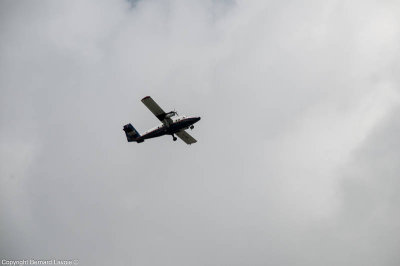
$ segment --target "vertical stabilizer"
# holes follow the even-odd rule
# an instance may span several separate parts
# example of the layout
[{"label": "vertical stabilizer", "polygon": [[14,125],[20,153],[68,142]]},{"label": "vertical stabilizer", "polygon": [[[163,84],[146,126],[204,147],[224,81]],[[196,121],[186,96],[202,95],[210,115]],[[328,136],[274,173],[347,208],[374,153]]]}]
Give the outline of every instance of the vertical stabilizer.
[{"label": "vertical stabilizer", "polygon": [[137,140],[141,135],[138,132],[132,125],[133,124],[126,124],[123,129],[125,132],[127,139],[128,142],[132,142]]}]

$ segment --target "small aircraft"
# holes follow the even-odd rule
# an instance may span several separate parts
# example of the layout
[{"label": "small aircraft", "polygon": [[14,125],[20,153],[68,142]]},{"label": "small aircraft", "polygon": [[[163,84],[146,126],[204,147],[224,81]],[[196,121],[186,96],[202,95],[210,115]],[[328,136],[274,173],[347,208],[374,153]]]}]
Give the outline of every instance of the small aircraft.
[{"label": "small aircraft", "polygon": [[122,128],[125,132],[128,142],[135,142],[140,143],[145,141],[143,140],[166,135],[172,135],[173,141],[177,141],[176,135],[187,144],[192,144],[198,142],[190,134],[185,131],[187,129],[192,129],[194,128],[193,124],[199,121],[201,117],[194,117],[178,116],[178,114],[175,110],[167,113],[165,113],[155,101],[148,95],[141,100],[146,107],[163,123],[160,125],[147,131],[141,135],[138,132],[131,124],[127,124]]}]

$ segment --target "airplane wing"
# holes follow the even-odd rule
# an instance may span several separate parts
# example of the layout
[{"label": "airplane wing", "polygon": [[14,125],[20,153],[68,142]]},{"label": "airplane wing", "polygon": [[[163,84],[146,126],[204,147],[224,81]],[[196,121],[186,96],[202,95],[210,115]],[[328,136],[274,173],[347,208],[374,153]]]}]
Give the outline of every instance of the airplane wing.
[{"label": "airplane wing", "polygon": [[176,133],[175,134],[182,140],[187,144],[192,144],[197,142],[197,140],[195,139],[188,133],[184,130],[182,130]]},{"label": "airplane wing", "polygon": [[172,123],[172,120],[170,118],[166,118],[166,114],[167,115],[163,109],[149,96],[145,97],[141,100],[146,107],[161,121],[165,124],[167,123],[168,124]]}]

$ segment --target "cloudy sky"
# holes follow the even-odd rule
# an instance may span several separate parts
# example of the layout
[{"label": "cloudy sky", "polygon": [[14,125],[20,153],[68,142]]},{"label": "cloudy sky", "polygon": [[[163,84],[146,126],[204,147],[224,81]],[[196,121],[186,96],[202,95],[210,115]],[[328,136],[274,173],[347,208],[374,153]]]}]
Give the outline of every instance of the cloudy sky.
[{"label": "cloudy sky", "polygon": [[[184,0],[94,1],[23,1],[1,0],[0,8],[0,259],[79,259],[80,265],[349,265],[400,265],[400,119],[400,49],[400,5],[398,1],[349,0],[305,1]],[[168,136],[150,140],[141,144],[127,143],[121,126],[131,122],[141,133],[159,122],[139,100],[149,94],[167,111],[177,109],[180,114],[202,116],[191,133],[199,142],[189,146]]]}]

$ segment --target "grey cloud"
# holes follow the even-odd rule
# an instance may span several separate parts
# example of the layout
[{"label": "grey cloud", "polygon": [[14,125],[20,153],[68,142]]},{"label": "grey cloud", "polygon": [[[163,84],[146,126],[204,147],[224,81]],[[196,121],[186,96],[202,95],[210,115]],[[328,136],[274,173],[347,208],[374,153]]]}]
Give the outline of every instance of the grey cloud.
[{"label": "grey cloud", "polygon": [[[138,1],[132,6],[128,1],[110,2],[106,1],[28,2],[7,1],[1,3],[0,50],[0,165],[1,185],[0,258],[78,258],[82,265],[136,264],[142,265],[396,265],[400,261],[396,252],[399,241],[396,187],[399,170],[396,164],[398,157],[396,109],[398,102],[398,5],[394,2],[377,3],[373,1],[328,2],[256,1]],[[192,133],[200,142],[189,147],[167,137],[151,140],[139,145],[126,142],[121,126],[130,121],[141,132],[158,122],[139,100],[150,94],[167,110],[176,108],[179,112],[203,117]]]}]

